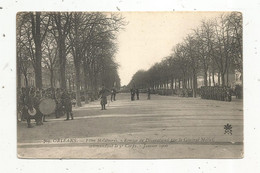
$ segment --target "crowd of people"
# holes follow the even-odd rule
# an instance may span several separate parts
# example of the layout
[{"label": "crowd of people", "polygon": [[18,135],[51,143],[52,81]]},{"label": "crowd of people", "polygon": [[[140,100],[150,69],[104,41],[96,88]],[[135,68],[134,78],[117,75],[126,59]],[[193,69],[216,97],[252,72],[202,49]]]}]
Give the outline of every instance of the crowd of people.
[{"label": "crowd of people", "polygon": [[54,111],[55,117],[58,118],[65,114],[68,116],[65,120],[69,120],[70,116],[73,121],[72,105],[75,103],[75,94],[71,92],[69,92],[65,89],[58,88],[56,89],[52,88],[44,89],[38,89],[31,87],[33,88],[22,88],[18,92],[18,113],[20,114],[21,120],[22,121],[27,121],[27,127],[29,128],[33,127],[31,124],[31,119],[35,119],[36,125],[43,125],[43,122],[46,122],[45,118],[47,114],[46,114],[40,110],[40,105],[43,100],[49,99],[53,101],[56,106]]},{"label": "crowd of people", "polygon": [[[40,105],[44,100],[48,99],[52,101],[55,106],[55,110],[50,114],[54,114],[56,118],[60,118],[62,116],[66,114],[67,116],[65,120],[72,120],[74,119],[72,111],[72,105],[76,106],[76,94],[72,92],[65,89],[57,88],[56,89],[52,88],[45,89],[27,88],[21,88],[18,92],[18,113],[20,116],[21,121],[27,121],[28,128],[34,127],[31,124],[31,119],[35,119],[36,125],[43,125],[43,122],[46,122],[45,117],[49,115],[40,110]],[[233,92],[232,88],[225,86],[224,87],[220,86],[202,86],[200,89],[200,94],[202,99],[218,100],[225,101],[231,101],[234,94],[234,92],[237,98],[242,98],[242,88],[236,87]],[[99,92],[98,95],[100,99],[101,110],[106,110],[107,96],[111,95],[110,102],[116,101],[116,92],[115,88],[110,89],[112,90],[106,89],[103,85],[102,88]],[[130,91],[131,97],[131,101],[139,100],[139,89],[131,88]],[[151,98],[151,90],[149,87],[146,91],[147,95],[147,99],[150,100]]]},{"label": "crowd of people", "polygon": [[204,99],[215,100],[226,101],[230,101],[228,102],[232,101],[232,94],[233,92],[231,88],[226,86],[223,87],[219,86],[202,86],[200,90],[201,98]]},{"label": "crowd of people", "polygon": [[117,92],[115,88],[113,88],[110,90],[106,88],[105,88],[104,84],[98,94],[99,98],[100,98],[101,110],[106,110],[107,98],[107,96],[111,95],[111,99],[110,97],[111,102],[116,101],[116,94]]},{"label": "crowd of people", "polygon": [[[131,101],[134,101],[135,100],[135,96],[136,96],[136,100],[139,100],[139,91],[140,93],[139,89],[131,88],[130,91],[131,97]],[[149,87],[147,90],[147,99],[150,100],[151,98],[151,90]]]}]

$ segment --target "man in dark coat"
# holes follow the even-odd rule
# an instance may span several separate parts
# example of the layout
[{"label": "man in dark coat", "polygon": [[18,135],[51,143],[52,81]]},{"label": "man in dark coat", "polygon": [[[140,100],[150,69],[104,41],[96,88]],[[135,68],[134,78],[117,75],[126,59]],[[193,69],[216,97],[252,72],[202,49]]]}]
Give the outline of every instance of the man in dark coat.
[{"label": "man in dark coat", "polygon": [[102,87],[102,88],[99,92],[99,96],[101,100],[100,102],[101,106],[101,110],[106,110],[105,106],[107,103],[107,94],[108,96],[111,92],[103,86]]},{"label": "man in dark coat", "polygon": [[43,125],[43,122],[41,121],[45,121],[45,116],[40,112],[39,107],[39,106],[41,99],[40,91],[36,91],[36,94],[33,98],[33,105],[36,110],[37,113],[36,113],[35,117],[36,125]]},{"label": "man in dark coat", "polygon": [[115,96],[116,98],[116,89],[114,88],[112,89],[113,93],[113,101],[116,101]]},{"label": "man in dark coat", "polygon": [[71,120],[72,120],[74,119],[72,111],[72,106],[71,99],[69,94],[66,90],[62,93],[61,98],[62,105],[64,109],[67,116],[68,117],[64,120],[69,120],[70,115],[71,116]]}]

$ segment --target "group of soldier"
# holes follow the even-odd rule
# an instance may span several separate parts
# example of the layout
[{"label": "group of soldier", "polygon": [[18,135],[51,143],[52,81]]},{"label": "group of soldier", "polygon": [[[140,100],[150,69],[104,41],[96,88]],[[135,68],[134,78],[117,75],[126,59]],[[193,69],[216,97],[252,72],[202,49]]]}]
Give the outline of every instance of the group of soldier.
[{"label": "group of soldier", "polygon": [[[134,101],[135,99],[135,94],[136,96],[136,100],[139,100],[139,89],[131,88],[130,91],[131,97],[131,101]],[[150,100],[151,98],[151,90],[149,87],[147,90],[147,99]]]},{"label": "group of soldier", "polygon": [[200,90],[201,98],[204,99],[215,100],[226,101],[231,102],[232,100],[232,89],[230,87],[224,86],[225,87],[219,86],[202,86]]},{"label": "group of soldier", "polygon": [[113,88],[110,90],[104,87],[106,86],[102,85],[102,87],[98,94],[99,98],[100,98],[101,110],[106,110],[107,98],[108,95],[111,95],[111,102],[116,101],[116,93],[117,93],[115,88]]},{"label": "group of soldier", "polygon": [[[43,125],[43,122],[46,122],[45,117],[47,115],[40,111],[40,107],[39,107],[42,100],[47,99],[51,99],[56,105],[55,113],[55,117],[58,118],[66,113],[67,115],[67,119],[68,121],[70,116],[72,120],[73,119],[72,106],[72,99],[74,98],[73,93],[66,91],[68,90],[57,88],[58,89],[51,88],[45,89],[25,88],[21,88],[21,89],[18,93],[18,112],[20,113],[21,117],[21,121],[27,121],[27,127],[29,128],[33,127],[31,124],[31,119],[35,119],[36,125]],[[32,116],[30,113],[35,112]]]},{"label": "group of soldier", "polygon": [[134,101],[135,100],[135,96],[136,94],[136,99],[139,100],[139,89],[131,88],[130,91],[131,97],[131,101]]}]

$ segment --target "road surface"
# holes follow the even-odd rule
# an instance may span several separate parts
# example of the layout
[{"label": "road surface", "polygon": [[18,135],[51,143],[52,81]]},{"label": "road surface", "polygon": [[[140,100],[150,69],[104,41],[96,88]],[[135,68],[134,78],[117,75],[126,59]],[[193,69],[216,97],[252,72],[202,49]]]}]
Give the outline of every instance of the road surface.
[{"label": "road surface", "polygon": [[[74,108],[73,112],[76,120],[64,121],[65,117],[57,119],[53,117],[47,117],[47,122],[42,126],[36,126],[33,128],[26,128],[26,122],[18,122],[17,135],[17,147],[18,157],[25,158],[239,158],[243,157],[243,105],[242,100],[234,100],[231,102],[227,102],[211,100],[205,100],[198,98],[185,98],[174,96],[167,96],[151,95],[151,100],[147,100],[145,94],[140,94],[140,100],[130,101],[130,94],[117,94],[117,100],[114,102],[109,102],[107,106],[107,110],[100,110],[100,105],[98,101],[92,102],[79,108]],[[229,124],[232,126],[232,134],[225,132],[224,125]]]}]

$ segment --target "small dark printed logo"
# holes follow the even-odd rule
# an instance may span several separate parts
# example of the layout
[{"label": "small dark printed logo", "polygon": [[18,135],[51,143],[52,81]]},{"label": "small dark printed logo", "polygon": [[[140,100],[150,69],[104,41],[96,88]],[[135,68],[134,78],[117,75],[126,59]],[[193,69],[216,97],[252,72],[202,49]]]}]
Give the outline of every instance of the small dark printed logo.
[{"label": "small dark printed logo", "polygon": [[224,125],[224,130],[225,130],[224,134],[228,134],[232,135],[232,125],[228,123],[229,124]]}]

